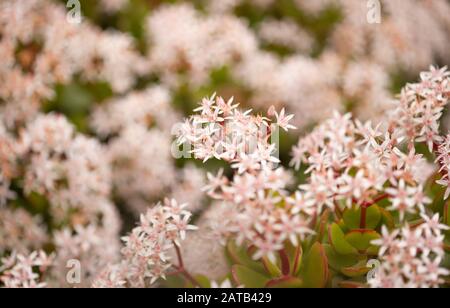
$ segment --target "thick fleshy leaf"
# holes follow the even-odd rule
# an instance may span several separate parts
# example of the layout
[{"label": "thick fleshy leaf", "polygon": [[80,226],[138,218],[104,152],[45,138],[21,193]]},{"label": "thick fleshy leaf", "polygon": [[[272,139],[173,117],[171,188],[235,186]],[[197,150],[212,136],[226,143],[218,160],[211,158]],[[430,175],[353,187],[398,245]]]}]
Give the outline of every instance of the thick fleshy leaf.
[{"label": "thick fleshy leaf", "polygon": [[[361,207],[356,207],[358,208],[348,209],[344,212],[343,217],[344,222],[348,229],[353,230],[360,229],[361,211]],[[377,205],[373,205],[367,208],[366,217],[366,229],[375,229],[378,225],[380,221],[382,216],[378,206]]]},{"label": "thick fleshy leaf", "polygon": [[299,274],[301,268],[301,264],[303,255],[303,250],[301,246],[293,246],[289,241],[285,246],[285,248],[287,252],[289,257],[291,274],[295,276]]},{"label": "thick fleshy leaf", "polygon": [[356,254],[359,252],[345,239],[345,235],[339,226],[335,223],[330,226],[328,231],[329,241],[332,246],[338,254],[348,255],[349,254]]},{"label": "thick fleshy leaf", "polygon": [[[448,235],[447,235],[444,240],[444,249],[446,252],[450,260],[450,236]],[[450,231],[446,231],[446,232],[450,232]]]},{"label": "thick fleshy leaf", "polygon": [[211,282],[208,277],[207,277],[203,275],[196,275],[195,277],[196,281],[200,284],[201,288],[210,288],[211,286]]},{"label": "thick fleshy leaf", "polygon": [[355,248],[360,251],[365,251],[370,247],[372,246],[370,242],[381,237],[376,231],[370,230],[355,230],[350,232],[345,236],[345,240],[349,243]]},{"label": "thick fleshy leaf", "polygon": [[263,257],[261,260],[264,267],[267,273],[272,277],[278,277],[282,275],[281,269],[276,265],[270,261],[267,257]]},{"label": "thick fleshy leaf", "polygon": [[340,272],[342,268],[349,267],[350,267],[358,263],[359,259],[356,255],[347,255],[339,254],[335,251],[331,245],[325,244],[324,243],[324,248],[327,255],[328,261],[330,268],[338,272]]},{"label": "thick fleshy leaf", "polygon": [[247,267],[240,265],[234,265],[231,270],[233,279],[237,285],[246,287],[247,288],[264,288],[270,280],[268,277]]},{"label": "thick fleshy leaf", "polygon": [[328,268],[328,261],[324,247],[320,243],[316,242],[312,247],[305,258],[304,263],[302,267],[302,277],[304,282],[304,286],[310,288],[322,288],[327,285],[329,273]]},{"label": "thick fleshy leaf", "polygon": [[352,278],[355,277],[357,277],[365,275],[371,270],[368,266],[367,268],[367,264],[366,260],[362,260],[355,265],[354,266],[346,267],[341,269],[341,272],[345,275]]},{"label": "thick fleshy leaf", "polygon": [[187,282],[181,275],[168,275],[165,280],[162,280],[162,284],[164,287],[173,288],[192,288],[192,285]]},{"label": "thick fleshy leaf", "polygon": [[253,260],[249,255],[247,251],[244,247],[238,247],[235,242],[236,241],[229,241],[227,245],[227,252],[230,259],[233,264],[239,264],[251,268],[256,271],[261,273],[265,273],[265,271],[264,266],[260,263]]},{"label": "thick fleshy leaf", "polygon": [[266,286],[268,288],[300,288],[304,285],[302,280],[296,277],[281,277],[283,278],[274,279],[268,282]]},{"label": "thick fleshy leaf", "polygon": [[317,225],[316,232],[317,235],[316,238],[318,242],[322,242],[323,238],[326,234],[327,229],[326,228],[328,221],[330,213],[330,212],[327,208],[321,216],[319,221]]},{"label": "thick fleshy leaf", "polygon": [[342,219],[337,223],[341,230],[345,233],[349,232],[350,230],[346,225],[343,219]]},{"label": "thick fleshy leaf", "polygon": [[381,218],[382,224],[386,226],[390,230],[395,228],[395,222],[393,217],[391,213],[385,209],[381,207],[379,207],[380,212],[381,214]]},{"label": "thick fleshy leaf", "polygon": [[366,288],[366,285],[364,283],[352,281],[343,281],[339,282],[339,287],[343,288],[352,289],[362,288]]}]

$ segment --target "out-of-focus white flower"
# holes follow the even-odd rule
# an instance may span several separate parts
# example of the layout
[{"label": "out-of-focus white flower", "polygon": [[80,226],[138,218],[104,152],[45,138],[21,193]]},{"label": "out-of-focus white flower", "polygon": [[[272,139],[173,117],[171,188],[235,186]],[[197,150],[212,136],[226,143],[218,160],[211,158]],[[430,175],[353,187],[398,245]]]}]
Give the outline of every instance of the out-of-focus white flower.
[{"label": "out-of-focus white flower", "polygon": [[[49,256],[42,251],[35,251],[28,255],[25,255],[13,253],[9,256],[0,260],[0,286],[8,288],[43,288],[47,287],[47,283],[43,279],[43,277],[52,265],[53,261],[53,256]],[[38,267],[38,271],[34,270]]]}]

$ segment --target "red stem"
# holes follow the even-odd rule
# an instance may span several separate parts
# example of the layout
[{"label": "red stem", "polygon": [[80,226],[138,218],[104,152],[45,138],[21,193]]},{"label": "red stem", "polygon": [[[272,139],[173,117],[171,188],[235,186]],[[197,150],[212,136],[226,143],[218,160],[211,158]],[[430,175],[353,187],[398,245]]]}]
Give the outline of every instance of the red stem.
[{"label": "red stem", "polygon": [[386,199],[384,198],[388,198],[390,196],[387,194],[382,194],[371,201],[369,202],[364,202],[361,206],[361,212],[360,225],[360,229],[366,229],[367,211],[367,209],[375,204],[380,201]]},{"label": "red stem", "polygon": [[360,229],[366,229],[366,223],[367,211],[367,207],[363,205],[361,208],[361,214],[360,225]]},{"label": "red stem", "polygon": [[[364,207],[368,208],[372,206],[380,201],[381,201],[389,197],[389,194],[382,194],[380,195],[371,201],[365,202],[362,203],[361,206]],[[358,200],[354,198],[353,197],[353,202],[356,203],[358,203]]]},{"label": "red stem", "polygon": [[281,250],[279,252],[281,262],[282,270],[282,274],[286,276],[289,275],[290,271],[290,265],[289,258],[287,254],[285,249]]},{"label": "red stem", "polygon": [[178,260],[178,265],[180,268],[184,268],[183,258],[182,260],[182,258],[180,249],[176,243],[173,243],[175,248]]},{"label": "red stem", "polygon": [[200,283],[184,268],[184,264],[181,253],[180,248],[175,244],[177,243],[173,243],[174,245],[178,260],[179,265],[178,266],[174,266],[177,271],[170,274],[180,274],[182,275],[195,286],[200,287],[201,287]]}]

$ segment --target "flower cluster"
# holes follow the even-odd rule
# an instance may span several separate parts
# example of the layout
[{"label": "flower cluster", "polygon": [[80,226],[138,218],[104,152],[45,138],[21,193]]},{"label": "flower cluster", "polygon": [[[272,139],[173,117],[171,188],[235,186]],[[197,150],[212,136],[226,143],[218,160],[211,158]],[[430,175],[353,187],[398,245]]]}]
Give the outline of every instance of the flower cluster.
[{"label": "flower cluster", "polygon": [[450,135],[447,135],[446,139],[445,140],[440,146],[438,150],[439,155],[437,159],[440,165],[440,171],[442,175],[442,178],[437,182],[440,184],[446,187],[447,187],[445,194],[444,199],[447,199],[450,195]]},{"label": "flower cluster", "polygon": [[258,35],[265,44],[280,46],[299,52],[308,53],[313,49],[314,42],[309,33],[298,26],[294,21],[288,19],[286,20],[269,20],[265,21],[259,26]]},{"label": "flower cluster", "polygon": [[178,74],[187,74],[188,78],[183,81],[197,85],[204,83],[208,78],[211,70],[228,64],[232,64],[253,53],[257,46],[256,39],[245,23],[231,15],[203,16],[191,5],[186,4],[171,6],[164,6],[155,11],[148,19],[147,26],[150,41],[152,45],[149,56],[153,70],[160,73],[165,83],[171,85],[180,85]]},{"label": "flower cluster", "polygon": [[[249,102],[257,106],[265,106],[276,103],[288,108],[290,112],[304,115],[297,118],[296,126],[302,127],[329,118],[334,109],[343,109],[350,103],[355,115],[361,118],[381,120],[384,113],[389,107],[390,95],[389,90],[390,74],[399,69],[410,72],[415,72],[432,63],[435,57],[445,59],[449,57],[448,32],[448,15],[450,8],[446,2],[441,0],[426,4],[420,1],[408,1],[396,0],[381,4],[381,24],[374,25],[367,22],[367,3],[357,0],[326,0],[316,1],[296,0],[291,8],[292,15],[279,17],[275,20],[264,19],[256,24],[258,29],[256,39],[262,41],[262,48],[255,49],[250,56],[245,57],[235,65],[230,65],[234,79],[252,92]],[[293,16],[306,14],[313,19],[330,13],[339,15],[318,58],[309,57],[321,45],[320,40],[311,41],[309,28],[302,18],[292,23]],[[283,4],[278,1],[265,1],[219,0],[208,2],[210,11],[231,14],[242,4],[255,6],[253,10],[265,12],[283,10]],[[272,50],[266,50],[264,42],[274,46],[294,50],[282,58]],[[416,19],[420,24],[420,31],[411,30],[417,28]]]},{"label": "flower cluster", "polygon": [[[104,150],[98,142],[75,132],[74,128],[63,115],[51,114],[45,115],[39,114],[34,121],[29,122],[16,139],[9,135],[9,144],[12,150],[8,162],[15,163],[14,172],[10,172],[8,168],[3,169],[9,176],[10,183],[15,182],[14,188],[9,185],[5,187],[6,195],[2,193],[2,202],[8,206],[0,209],[2,239],[0,243],[0,251],[4,253],[17,252],[30,254],[32,250],[45,248],[49,242],[55,247],[56,254],[53,266],[48,275],[50,285],[66,286],[65,268],[67,260],[78,259],[84,268],[82,280],[83,285],[89,285],[91,280],[106,264],[117,261],[120,249],[118,236],[120,227],[118,213],[109,200],[111,188],[111,175],[109,163],[104,160]],[[32,210],[39,215],[32,216],[22,208],[14,209],[10,205],[19,205],[29,201]],[[2,144],[3,154],[8,150]],[[40,215],[44,208],[46,215]]]},{"label": "flower cluster", "polygon": [[94,82],[99,81],[108,81],[115,92],[123,93],[133,85],[136,77],[146,65],[144,59],[138,55],[134,49],[133,42],[128,35],[114,32],[104,32],[87,22],[79,25],[74,25],[67,22],[65,8],[47,0],[21,0],[15,1],[7,0],[0,3],[0,54],[3,60],[0,66],[0,81],[3,85],[0,91],[0,118],[10,127],[20,124],[34,117],[44,100],[54,97],[54,84],[64,84],[72,80],[76,74],[80,74],[83,80]]},{"label": "flower cluster", "polygon": [[29,253],[32,250],[36,250],[41,248],[49,241],[49,237],[47,234],[41,217],[36,216],[34,217],[25,210],[20,208],[16,209],[6,208],[0,208],[0,255],[14,251],[18,253],[25,254]]},{"label": "flower cluster", "polygon": [[269,111],[270,115],[276,117],[276,121],[272,124],[270,119],[260,115],[252,116],[250,110],[244,112],[239,109],[233,98],[227,101],[220,97],[204,98],[199,107],[194,110],[200,113],[189,118],[180,129],[178,140],[179,145],[186,144],[193,147],[192,152],[196,159],[200,159],[205,162],[212,158],[233,162],[233,167],[239,170],[239,174],[249,171],[257,171],[267,164],[275,164],[280,161],[273,155],[276,149],[275,144],[270,144],[271,138],[277,127],[287,130],[295,128],[290,122],[294,115],[286,115],[284,109],[278,114],[272,107]]},{"label": "flower cluster", "polygon": [[[160,278],[164,278],[168,269],[172,267],[172,263],[170,259],[169,252],[174,249],[178,249],[182,242],[186,237],[186,233],[191,230],[196,230],[195,226],[188,224],[192,214],[185,209],[187,204],[178,204],[174,199],[170,200],[166,199],[164,205],[159,204],[148,210],[146,214],[141,215],[139,226],[132,230],[130,234],[123,238],[125,245],[122,251],[126,268],[127,279],[130,285],[134,287],[143,287],[153,283]],[[182,263],[178,265],[182,268]]]},{"label": "flower cluster", "polygon": [[304,191],[306,200],[321,208],[326,207],[332,210],[339,209],[339,201],[349,208],[356,204],[366,207],[387,198],[392,202],[390,209],[398,211],[402,220],[407,213],[415,213],[419,210],[424,212],[424,205],[431,202],[423,192],[423,181],[430,172],[427,172],[427,164],[423,157],[413,149],[405,153],[400,150],[400,139],[387,133],[383,135],[378,127],[374,128],[370,122],[364,124],[358,121],[352,121],[349,115],[337,115],[317,128],[311,135],[301,139],[293,151],[293,159],[292,164],[299,168],[303,163],[308,165],[306,172],[310,173],[309,182],[299,187]]},{"label": "flower cluster", "polygon": [[13,138],[9,135],[4,126],[0,122],[0,206],[5,205],[7,201],[12,199],[15,197],[15,193],[10,190],[11,179],[14,177],[16,170],[16,149]]},{"label": "flower cluster", "polygon": [[437,214],[431,218],[427,216],[423,215],[423,223],[417,226],[406,225],[400,229],[396,229],[390,232],[384,227],[383,230],[382,238],[373,242],[381,247],[379,254],[380,256],[381,266],[377,271],[377,275],[369,281],[371,287],[380,288],[422,288],[437,287],[444,282],[443,278],[449,275],[450,273],[446,268],[441,267],[441,263],[445,255],[442,242],[444,238],[442,231],[450,229],[448,226],[439,223],[439,215]]},{"label": "flower cluster", "polygon": [[[156,1],[105,0],[81,4],[84,17],[80,23],[71,23],[69,8],[53,0],[1,0],[0,5],[0,215],[0,287],[233,287],[368,287],[433,287],[449,285],[450,134],[449,130],[450,71],[432,66],[420,75],[419,82],[407,84],[396,99],[391,92],[431,63],[446,65],[450,56],[450,3],[446,0],[392,0],[382,2],[381,23],[372,24],[367,19],[367,2],[359,0],[254,0]],[[382,263],[378,276],[366,283],[367,263],[376,258]],[[292,150],[291,169],[285,156],[298,135],[302,135]],[[74,261],[79,271],[73,281],[67,274]],[[195,108],[194,114],[182,123],[181,118]],[[140,221],[134,230],[134,221],[141,212]],[[230,96],[246,103],[243,108]]]},{"label": "flower cluster", "polygon": [[190,204],[192,210],[200,208],[202,197],[196,187],[203,185],[205,176],[202,171],[192,166],[179,171],[175,167],[171,151],[172,142],[171,133],[172,126],[179,120],[179,116],[170,104],[171,97],[167,89],[160,87],[152,87],[140,92],[133,92],[124,97],[106,102],[96,109],[92,117],[92,126],[100,137],[108,140],[106,147],[106,155],[109,159],[112,167],[112,179],[115,190],[119,198],[127,203],[137,213],[143,212],[154,201],[159,199],[164,195],[170,195],[177,199]]},{"label": "flower cluster", "polygon": [[273,107],[268,111],[273,120],[260,115],[255,116],[250,114],[251,110],[244,112],[239,110],[237,104],[233,104],[233,99],[226,102],[220,96],[203,100],[200,107],[195,110],[200,113],[191,117],[185,124],[179,138],[180,143],[187,141],[192,144],[195,157],[204,161],[214,157],[218,159],[230,162],[235,174],[231,181],[223,176],[223,170],[216,176],[208,174],[209,184],[204,188],[210,196],[227,204],[231,208],[229,215],[222,217],[222,232],[228,236],[234,235],[239,246],[244,243],[254,246],[257,250],[253,256],[256,260],[267,256],[271,261],[275,260],[275,253],[283,249],[283,243],[287,240],[291,241],[293,245],[298,245],[299,239],[312,232],[308,226],[310,221],[304,214],[312,214],[311,204],[302,204],[302,200],[289,198],[285,190],[290,181],[290,175],[282,168],[275,168],[279,160],[275,156],[276,145],[270,143],[270,138],[277,128],[288,130],[294,128],[290,123],[294,115],[286,115],[284,109],[278,114]]},{"label": "flower cluster", "polygon": [[392,120],[389,129],[398,132],[407,138],[410,147],[414,146],[414,142],[426,142],[430,152],[443,141],[439,129],[440,124],[439,121],[442,116],[444,108],[450,101],[450,73],[446,67],[439,69],[431,67],[430,71],[421,73],[421,80],[419,83],[407,85],[403,90],[399,101],[396,108],[392,111]]},{"label": "flower cluster", "polygon": [[13,254],[8,257],[3,258],[0,262],[0,285],[9,288],[42,288],[47,286],[45,282],[42,281],[42,277],[52,265],[53,260],[53,256],[49,256],[42,251],[35,251],[29,255]]},{"label": "flower cluster", "polygon": [[101,0],[100,3],[101,9],[107,13],[115,13],[119,11],[125,7],[128,3],[130,1],[126,0]]},{"label": "flower cluster", "polygon": [[[95,209],[94,204],[102,203],[110,194],[110,171],[109,166],[103,159],[103,150],[100,144],[94,140],[75,133],[74,128],[63,116],[55,114],[37,116],[35,121],[31,122],[22,133],[19,143],[21,161],[28,165],[24,169],[24,191],[28,194],[34,191],[44,196],[53,204],[65,211],[70,208],[78,208],[84,211],[89,212]],[[55,217],[59,217],[56,213],[60,210],[55,208]]]}]

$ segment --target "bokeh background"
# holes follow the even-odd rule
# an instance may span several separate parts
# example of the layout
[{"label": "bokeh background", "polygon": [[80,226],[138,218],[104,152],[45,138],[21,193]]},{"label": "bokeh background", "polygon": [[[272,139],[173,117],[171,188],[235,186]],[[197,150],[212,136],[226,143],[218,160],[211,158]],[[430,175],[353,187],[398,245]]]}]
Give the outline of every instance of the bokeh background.
[{"label": "bokeh background", "polygon": [[[360,119],[378,121],[384,110],[405,84],[418,79],[418,73],[431,65],[442,66],[450,64],[450,5],[448,1],[381,1],[381,24],[368,24],[367,15],[371,6],[370,1],[308,0],[195,0],[190,1],[124,0],[96,1],[80,0],[83,17],[105,31],[119,31],[131,37],[138,53],[149,63],[148,69],[138,77],[132,87],[118,96],[107,82],[88,83],[76,78],[71,83],[55,85],[56,96],[44,104],[44,112],[57,111],[66,115],[83,134],[97,135],[92,128],[92,114],[95,108],[134,91],[143,91],[149,87],[162,86],[168,92],[170,104],[179,119],[190,114],[200,100],[215,93],[226,98],[234,97],[243,107],[265,112],[270,105],[285,107],[296,116],[297,133],[281,137],[280,153],[283,163],[288,164],[290,160],[290,151],[297,138],[328,117],[335,110],[342,112],[352,112]],[[197,168],[211,170],[226,166],[214,161],[206,163],[181,159],[174,162],[178,169],[195,164]],[[150,198],[156,200],[163,194],[156,193]],[[297,176],[301,182],[301,171]]]},{"label": "bokeh background", "polygon": [[[172,126],[190,115],[201,99],[216,94],[227,99],[232,97],[245,108],[265,114],[271,105],[295,115],[296,132],[280,135],[280,157],[283,164],[289,166],[291,149],[298,139],[336,112],[351,112],[355,118],[383,124],[383,116],[405,84],[419,79],[419,74],[431,65],[442,67],[450,64],[450,0],[191,0],[79,0],[83,20],[81,24],[71,24],[65,15],[74,7],[66,8],[67,0],[0,0],[0,142],[17,146],[19,150],[10,152],[6,146],[0,149],[0,258],[15,249],[25,253],[43,247],[49,252],[60,251],[57,262],[64,269],[66,260],[77,251],[86,268],[92,269],[85,281],[88,286],[98,269],[120,258],[120,237],[134,227],[139,214],[167,196],[189,204],[196,223],[208,218],[211,202],[200,189],[206,184],[206,172],[224,168],[227,174],[232,174],[226,165],[214,160],[204,163],[190,159],[176,159],[171,155],[174,139]],[[67,149],[58,149],[62,144],[45,145],[53,134],[67,142]],[[199,241],[190,245],[204,245],[192,251],[205,251],[219,244]],[[380,23],[369,23],[368,14],[379,11],[381,15]],[[305,179],[301,169],[294,174],[293,185]],[[442,129],[446,132],[450,126],[450,116],[444,115]],[[214,272],[214,263],[210,261],[208,271]]]}]

